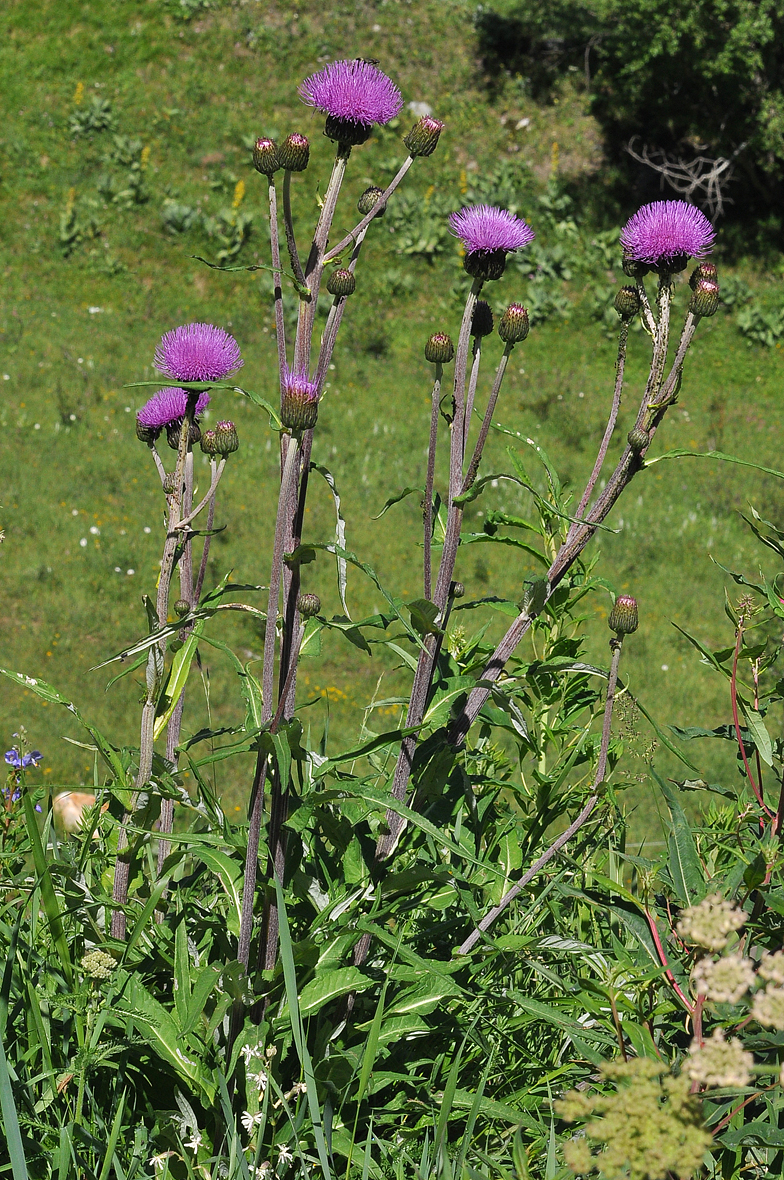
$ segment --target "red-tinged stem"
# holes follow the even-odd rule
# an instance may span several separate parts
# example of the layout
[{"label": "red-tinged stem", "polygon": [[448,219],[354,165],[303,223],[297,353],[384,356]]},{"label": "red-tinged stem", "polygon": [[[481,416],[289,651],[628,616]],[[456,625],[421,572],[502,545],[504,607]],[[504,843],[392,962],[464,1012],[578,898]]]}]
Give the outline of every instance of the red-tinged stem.
[{"label": "red-tinged stem", "polygon": [[682,991],[668,965],[668,959],[661,941],[655,918],[645,906],[644,913],[662,965],[665,969],[665,975],[691,1017],[694,1015],[694,1007],[691,1002]]},{"label": "red-tinged stem", "polygon": [[728,1125],[737,1113],[744,1109],[748,1105],[764,1094],[776,1088],[777,1083],[775,1083],[758,1091],[744,1099],[738,1106],[731,1111],[714,1127],[710,1129],[714,1136]]},{"label": "red-tinged stem", "polygon": [[423,513],[423,535],[424,547],[423,570],[423,589],[425,599],[430,600],[432,591],[432,565],[431,554],[433,521],[433,495],[438,425],[443,367],[441,363],[436,363],[431,403],[431,419]]}]

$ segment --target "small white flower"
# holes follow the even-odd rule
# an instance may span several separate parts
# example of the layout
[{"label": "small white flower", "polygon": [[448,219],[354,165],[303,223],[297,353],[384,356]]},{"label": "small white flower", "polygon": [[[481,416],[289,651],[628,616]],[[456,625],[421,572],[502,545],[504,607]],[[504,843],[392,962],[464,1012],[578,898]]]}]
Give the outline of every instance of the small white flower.
[{"label": "small white flower", "polygon": [[194,1129],[191,1136],[190,1140],[184,1141],[184,1146],[191,1151],[196,1152],[203,1142],[201,1133],[198,1129]]},{"label": "small white flower", "polygon": [[287,1145],[282,1145],[278,1150],[278,1163],[280,1164],[287,1165],[293,1162],[294,1155]]},{"label": "small white flower", "polygon": [[261,1057],[263,1055],[263,1051],[257,1046],[246,1045],[242,1047],[241,1051],[246,1067],[250,1064],[251,1060],[257,1057]]},{"label": "small white flower", "polygon": [[148,1166],[152,1167],[156,1170],[164,1165],[171,1153],[169,1152],[165,1152],[152,1156],[148,1161]]},{"label": "small white flower", "polygon": [[254,1127],[261,1123],[263,1116],[262,1112],[256,1112],[255,1114],[245,1111],[241,1116],[241,1122],[246,1132],[251,1133]]},{"label": "small white flower", "polygon": [[259,1070],[258,1072],[249,1074],[249,1078],[256,1086],[262,1095],[266,1089],[268,1082],[268,1076],[264,1070]]}]

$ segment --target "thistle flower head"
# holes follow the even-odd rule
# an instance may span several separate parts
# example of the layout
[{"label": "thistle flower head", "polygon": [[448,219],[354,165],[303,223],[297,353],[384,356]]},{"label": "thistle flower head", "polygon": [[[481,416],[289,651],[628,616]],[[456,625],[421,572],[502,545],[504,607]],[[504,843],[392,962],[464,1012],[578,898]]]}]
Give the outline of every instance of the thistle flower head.
[{"label": "thistle flower head", "polygon": [[155,352],[154,366],[167,376],[179,381],[198,382],[219,381],[243,365],[239,347],[235,339],[223,329],[204,323],[190,323],[176,328],[164,334]]},{"label": "thistle flower head", "polygon": [[[176,387],[167,387],[157,391],[137,413],[137,424],[152,431],[158,431],[172,423],[184,419],[187,406],[187,394],[183,389]],[[199,395],[196,403],[195,416],[201,415],[210,403],[209,393],[204,392]]]},{"label": "thistle flower head", "polygon": [[699,258],[710,252],[715,236],[715,232],[706,216],[696,207],[683,201],[657,201],[644,206],[632,216],[621,231],[620,239],[624,252],[632,261],[670,270],[682,269],[687,257]]},{"label": "thistle flower head", "polygon": [[371,63],[358,59],[332,62],[316,73],[305,79],[298,88],[299,96],[305,104],[317,109],[333,119],[370,128],[371,124],[385,124],[398,114],[403,105],[401,93],[389,77]]},{"label": "thistle flower head", "polygon": [[309,380],[307,372],[291,370],[287,367],[284,376],[281,407],[281,420],[285,429],[297,432],[315,427],[318,415],[318,389],[316,383]]},{"label": "thistle flower head", "polygon": [[697,994],[704,994],[709,1002],[735,1004],[745,995],[754,982],[754,973],[749,959],[736,955],[728,955],[714,962],[709,959],[702,959],[696,964],[692,973],[692,983]]},{"label": "thistle flower head", "polygon": [[720,951],[727,945],[729,934],[743,926],[747,915],[719,894],[709,894],[697,905],[689,907],[682,912],[678,924],[678,932],[686,942],[714,952]]},{"label": "thistle flower head", "polygon": [[725,1041],[723,1029],[716,1028],[711,1037],[700,1046],[696,1040],[692,1042],[684,1071],[692,1081],[712,1087],[743,1087],[749,1084],[753,1062],[753,1055],[745,1050],[740,1041],[733,1039]]},{"label": "thistle flower head", "polygon": [[512,252],[520,249],[532,241],[535,235],[525,221],[506,210],[483,204],[463,208],[449,216],[450,231],[461,240],[467,253],[489,253],[499,251]]}]

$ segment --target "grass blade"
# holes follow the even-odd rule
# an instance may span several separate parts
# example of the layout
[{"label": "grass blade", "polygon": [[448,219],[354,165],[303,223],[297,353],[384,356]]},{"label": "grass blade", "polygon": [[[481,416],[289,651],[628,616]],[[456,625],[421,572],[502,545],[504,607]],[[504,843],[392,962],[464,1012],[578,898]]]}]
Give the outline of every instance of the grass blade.
[{"label": "grass blade", "polygon": [[0,1108],[11,1165],[13,1180],[29,1180],[19,1124],[3,1042],[0,1037]]}]

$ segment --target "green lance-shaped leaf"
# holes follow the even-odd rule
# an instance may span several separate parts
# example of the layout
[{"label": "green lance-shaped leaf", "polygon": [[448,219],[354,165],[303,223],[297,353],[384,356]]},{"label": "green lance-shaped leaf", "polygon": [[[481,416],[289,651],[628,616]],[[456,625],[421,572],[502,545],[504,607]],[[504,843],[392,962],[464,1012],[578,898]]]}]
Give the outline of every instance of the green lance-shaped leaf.
[{"label": "green lance-shaped leaf", "polygon": [[333,476],[328,468],[312,461],[309,467],[321,474],[332,494],[336,515],[336,526],[335,533],[337,576],[339,596],[344,613],[350,619],[350,614],[346,602],[347,574],[347,562],[342,553],[346,548],[346,526],[341,507],[341,499]]},{"label": "green lance-shaped leaf", "polygon": [[185,687],[196,650],[206,622],[203,620],[198,623],[174,657],[167,682],[159,698],[154,725],[154,740],[158,739],[165,729],[177,705],[181,693]]},{"label": "green lance-shaped leaf", "polygon": [[318,973],[315,978],[307,983],[303,988],[299,998],[301,1016],[313,1014],[325,1005],[342,995],[364,991],[374,982],[366,976],[356,967],[343,967]]},{"label": "green lance-shaped leaf", "polygon": [[678,898],[683,905],[690,905],[701,900],[705,896],[706,888],[703,867],[699,858],[691,827],[675,793],[667,782],[661,778],[652,765],[651,772],[663,793],[671,815],[672,831],[669,841],[669,865]]}]

